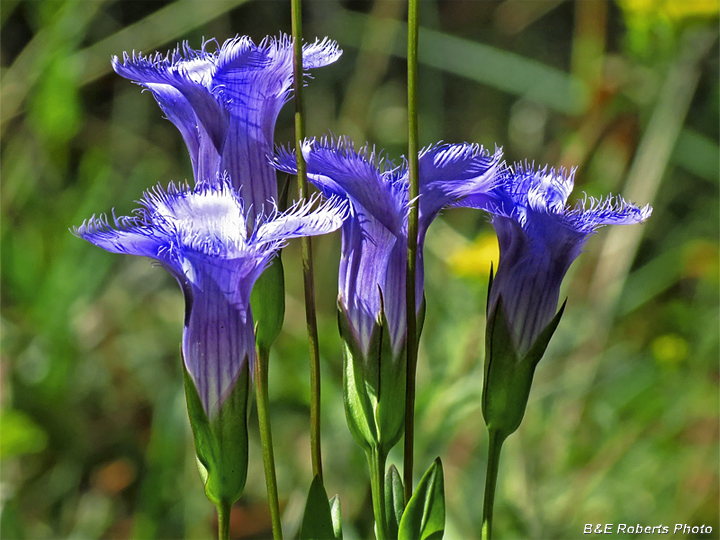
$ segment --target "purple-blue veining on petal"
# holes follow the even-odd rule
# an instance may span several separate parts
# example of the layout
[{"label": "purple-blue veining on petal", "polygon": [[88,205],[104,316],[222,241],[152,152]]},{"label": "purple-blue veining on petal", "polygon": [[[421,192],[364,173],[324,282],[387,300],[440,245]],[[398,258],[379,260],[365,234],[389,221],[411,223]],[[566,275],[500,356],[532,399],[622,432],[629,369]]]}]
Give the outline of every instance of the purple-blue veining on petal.
[{"label": "purple-blue veining on petal", "polygon": [[226,41],[219,52],[216,71],[213,78],[213,86],[215,94],[228,110],[230,118],[220,169],[228,172],[235,186],[241,189],[241,195],[247,204],[248,215],[252,223],[256,215],[262,215],[271,201],[277,199],[277,183],[275,171],[268,162],[268,155],[272,154],[275,125],[280,109],[285,102],[286,84],[292,84],[292,53],[282,48],[276,48],[274,41],[264,40],[258,47],[245,38]]},{"label": "purple-blue veining on petal", "polygon": [[312,211],[313,201],[304,205],[297,205],[287,214],[273,213],[262,220],[254,232],[249,233],[243,203],[225,175],[214,184],[202,183],[193,188],[171,184],[165,191],[159,187],[146,192],[140,202],[142,207],[131,217],[115,218],[115,228],[111,227],[106,217],[92,218],[74,230],[75,234],[111,252],[148,256],[160,262],[178,281],[185,295],[186,311],[183,348],[186,365],[199,393],[206,411],[211,417],[230,392],[244,361],[254,361],[254,339],[250,299],[252,286],[286,239],[308,234],[322,234],[339,228],[346,213],[346,203],[331,200]]},{"label": "purple-blue veining on petal", "polygon": [[200,142],[199,138],[197,118],[190,104],[180,91],[167,84],[147,83],[145,85],[152,93],[161,108],[171,122],[177,127],[181,134],[190,154],[193,165],[194,175],[197,179],[197,165]]},{"label": "purple-blue veining on petal", "polygon": [[164,231],[143,226],[141,221],[130,218],[124,218],[115,219],[115,228],[111,227],[106,216],[102,215],[98,217],[94,216],[84,222],[78,227],[72,229],[73,234],[107,251],[114,253],[127,254],[157,258],[160,249],[170,241]]},{"label": "purple-blue veining on petal", "polygon": [[503,298],[504,309],[512,328],[520,350],[525,352],[553,317],[557,309],[562,280],[570,265],[580,252],[579,244],[573,241],[572,234],[557,234],[551,237],[551,233],[556,224],[551,216],[539,214],[528,220],[531,229],[525,229],[513,218],[495,216],[492,221],[498,236],[500,251],[500,260],[492,287],[489,305],[495,306],[499,297]]},{"label": "purple-blue veining on petal", "polygon": [[144,86],[154,85],[153,93],[157,96],[158,85],[167,85],[179,91],[193,110],[198,122],[205,130],[218,153],[222,151],[229,118],[226,110],[218,103],[211,90],[210,84],[215,67],[215,56],[202,50],[196,52],[185,45],[182,54],[179,48],[163,57],[157,53],[153,56],[144,57],[133,53],[132,57],[125,53],[122,62],[115,56],[112,60],[113,69],[120,75]]},{"label": "purple-blue veining on petal", "polygon": [[253,234],[253,241],[259,244],[283,242],[287,239],[325,234],[340,229],[347,215],[348,205],[346,200],[336,197],[332,197],[319,206],[315,207],[319,197],[315,196],[306,202],[295,204],[282,214],[276,210],[266,219],[260,221]]},{"label": "purple-blue veining on petal", "polygon": [[427,147],[421,151],[418,158],[420,191],[419,208],[419,216],[420,234],[423,235],[432,221],[442,209],[467,197],[485,196],[496,184],[496,179],[502,158],[502,150],[497,148],[493,156],[479,144],[446,144]]},{"label": "purple-blue veining on petal", "polygon": [[249,306],[249,298],[245,309],[239,309],[228,301],[225,294],[203,269],[205,262],[199,262],[196,272],[202,276],[202,288],[191,287],[191,299],[186,291],[186,301],[192,305],[184,327],[182,346],[186,367],[198,391],[199,396],[209,418],[214,417],[223,401],[230,393],[245,363],[254,363],[254,344],[253,321]]},{"label": "purple-blue veining on petal", "polygon": [[368,352],[372,333],[376,323],[380,322],[381,299],[380,294],[383,288],[383,295],[388,294],[385,290],[385,276],[391,263],[390,254],[394,245],[399,241],[397,236],[372,218],[362,223],[357,217],[348,218],[342,228],[342,245],[339,272],[339,297],[349,316],[352,328],[364,353]]},{"label": "purple-blue veining on petal", "polygon": [[[354,209],[372,216],[395,234],[401,234],[407,204],[396,188],[394,176],[382,173],[394,171],[394,167],[367,146],[356,152],[351,140],[343,138],[337,139],[323,138],[318,140],[305,141],[302,146],[309,180],[328,196],[346,197],[352,200]],[[295,154],[281,148],[276,156],[275,165],[279,170],[293,174],[297,172]]]},{"label": "purple-blue veining on petal", "polygon": [[[357,152],[349,139],[323,138],[303,141],[302,149],[310,179],[326,196],[346,197],[350,203],[350,215],[343,227],[343,240],[339,282],[339,297],[349,316],[352,329],[363,351],[369,351],[371,333],[380,316],[383,304],[392,346],[396,354],[404,342],[406,333],[405,291],[408,203],[407,167],[396,167],[367,145]],[[427,226],[442,208],[469,196],[480,196],[493,188],[500,163],[501,151],[492,155],[477,145],[433,145],[420,154],[420,211],[422,223],[419,237],[416,287],[417,309],[421,306],[423,295],[423,268],[422,247]],[[292,174],[296,173],[296,157],[289,150],[282,148],[277,151],[274,161],[275,168]]]},{"label": "purple-blue veining on petal", "polygon": [[[207,50],[208,41],[198,50],[194,50],[185,43],[164,56],[158,53],[148,56],[124,54],[122,63],[117,57],[113,58],[113,68],[121,75],[149,88],[167,116],[179,129],[191,155],[196,182],[215,183],[226,171],[245,202],[245,209],[252,225],[256,217],[268,213],[277,197],[277,183],[275,171],[267,160],[272,154],[275,124],[280,110],[289,97],[293,78],[292,38],[281,34],[279,38],[266,38],[257,46],[248,36],[240,36],[227,40],[212,53]],[[327,39],[304,45],[304,69],[324,66],[337,60],[341,54],[335,42]]]},{"label": "purple-blue veining on petal", "polygon": [[492,310],[502,296],[506,316],[512,329],[516,346],[521,353],[526,352],[554,316],[557,308],[561,283],[570,266],[580,254],[586,241],[600,226],[611,224],[627,224],[640,223],[649,217],[652,209],[648,206],[640,208],[621,199],[588,200],[570,209],[566,204],[573,187],[574,171],[557,170],[546,167],[537,169],[530,165],[518,165],[505,171],[499,188],[492,191],[493,202],[484,208],[494,215],[492,222],[497,232],[500,249],[500,261],[493,283],[489,304]]},{"label": "purple-blue veining on petal", "polygon": [[600,227],[606,225],[620,225],[642,223],[652,214],[652,208],[648,205],[638,207],[620,197],[609,196],[599,200],[591,197],[577,203],[573,209],[567,212],[567,220],[574,228],[591,234]]}]

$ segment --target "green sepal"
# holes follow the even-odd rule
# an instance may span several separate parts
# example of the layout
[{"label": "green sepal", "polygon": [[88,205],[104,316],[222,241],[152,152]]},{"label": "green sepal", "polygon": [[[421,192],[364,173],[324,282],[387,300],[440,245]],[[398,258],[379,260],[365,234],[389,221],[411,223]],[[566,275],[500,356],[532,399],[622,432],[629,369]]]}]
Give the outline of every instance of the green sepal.
[{"label": "green sepal", "polygon": [[379,392],[380,398],[377,407],[377,419],[380,435],[379,447],[383,455],[387,456],[392,448],[398,443],[404,433],[405,421],[405,410],[407,375],[407,351],[406,344],[404,340],[398,352],[394,353],[391,343],[389,333],[385,329],[389,327],[383,307],[381,312],[383,332],[378,360],[380,367],[381,375]]},{"label": "green sepal", "polygon": [[419,343],[420,338],[424,325],[426,314],[426,297],[423,292],[423,295],[419,310],[418,311],[416,320],[417,322],[417,338]]},{"label": "green sepal", "polygon": [[490,305],[491,292],[494,279],[494,271],[493,264],[491,261],[490,270],[488,284],[487,296],[486,309],[486,317],[488,317],[489,319],[491,304]]},{"label": "green sepal", "polygon": [[341,337],[343,342],[344,390],[343,394],[346,416],[349,428],[356,442],[368,453],[377,442],[378,438],[377,428],[374,418],[374,407],[367,390],[366,377],[363,372],[364,356],[359,345],[353,337],[353,332],[349,322],[349,317],[342,304],[338,301],[338,321]]},{"label": "green sepal", "polygon": [[535,370],[546,349],[549,342],[557,327],[564,312],[565,302],[551,321],[539,335],[527,353],[522,358],[515,349],[512,332],[505,315],[502,298],[499,298],[496,305],[487,322],[486,337],[486,351],[482,397],[482,412],[488,429],[496,431],[502,440],[517,430],[524,416]]},{"label": "green sepal", "polygon": [[320,476],[316,475],[313,480],[309,491],[304,513],[300,534],[300,540],[325,540],[333,538],[337,538],[331,509],[331,505],[328,499],[327,494]]},{"label": "green sepal", "polygon": [[247,358],[231,391],[211,421],[205,411],[194,383],[183,362],[184,376],[187,404],[198,464],[208,499],[217,505],[231,505],[241,497],[247,476],[248,460],[247,406],[248,400],[249,374]]},{"label": "green sepal", "polygon": [[561,306],[559,310],[553,318],[538,336],[528,351],[525,355],[524,360],[527,361],[532,362],[537,365],[546,351],[547,347],[559,324],[564,312],[567,302],[567,298]]},{"label": "green sepal", "polygon": [[330,505],[331,515],[333,526],[334,537],[339,540],[343,539],[342,529],[341,506],[339,496],[335,495],[329,501]]},{"label": "green sepal", "polygon": [[254,284],[251,294],[251,307],[255,323],[256,345],[263,350],[268,351],[279,335],[283,324],[285,308],[284,281],[284,272],[281,258],[278,254]]},{"label": "green sepal", "polygon": [[391,538],[398,538],[399,525],[401,521],[404,509],[404,493],[402,479],[395,465],[391,464],[385,476],[385,510],[389,536]]},{"label": "green sepal", "polygon": [[278,208],[281,213],[285,213],[288,207],[289,188],[290,182],[290,175],[286,174],[283,181],[278,181],[278,195],[277,200]]},{"label": "green sepal", "polygon": [[350,430],[357,443],[368,453],[375,447],[384,455],[401,439],[404,427],[406,372],[405,345],[394,355],[390,342],[384,310],[381,311],[381,321],[377,323],[373,329],[367,354],[363,353],[350,325],[348,313],[338,301],[338,319],[340,331],[344,346],[344,398],[346,414]]},{"label": "green sepal", "polygon": [[435,540],[442,539],[444,533],[445,517],[444,483],[442,463],[438,456],[423,476],[407,505],[400,521],[398,540]]}]

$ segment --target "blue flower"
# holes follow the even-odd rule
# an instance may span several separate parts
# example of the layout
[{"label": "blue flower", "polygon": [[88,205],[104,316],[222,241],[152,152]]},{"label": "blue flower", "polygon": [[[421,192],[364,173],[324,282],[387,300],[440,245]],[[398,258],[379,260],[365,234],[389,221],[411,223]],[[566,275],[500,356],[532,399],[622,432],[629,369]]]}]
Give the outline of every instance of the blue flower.
[{"label": "blue flower", "polygon": [[[308,177],[325,195],[346,198],[350,203],[350,216],[343,224],[339,284],[339,302],[347,314],[355,339],[364,354],[368,352],[376,325],[380,323],[384,308],[391,345],[396,356],[404,344],[406,335],[405,283],[407,252],[408,204],[408,172],[406,164],[396,167],[367,146],[356,152],[348,139],[325,139],[305,141],[302,150],[307,163]],[[492,156],[480,146],[467,144],[430,146],[419,153],[419,227],[416,296],[419,310],[423,295],[423,245],[426,232],[431,222],[443,208],[471,195],[480,197],[494,187],[501,156],[499,149]],[[286,150],[279,150],[275,165],[282,171],[296,173],[295,156]]]},{"label": "blue flower", "polygon": [[193,188],[171,184],[166,191],[158,187],[146,193],[140,202],[142,206],[133,216],[114,218],[114,229],[105,217],[93,217],[74,230],[76,235],[110,252],[146,256],[156,260],[177,279],[184,293],[186,306],[182,347],[185,363],[208,417],[212,419],[233,387],[235,379],[248,361],[251,367],[255,357],[253,318],[250,307],[250,294],[254,283],[287,239],[302,236],[322,234],[338,229],[346,213],[346,203],[334,199],[312,211],[313,200],[305,204],[296,204],[282,215],[275,209],[269,216],[257,219],[251,232],[245,213],[244,203],[225,177],[213,184],[202,183]]},{"label": "blue flower", "polygon": [[[293,78],[293,50],[291,38],[282,34],[278,39],[266,38],[257,46],[247,35],[227,40],[214,52],[208,52],[206,41],[200,50],[193,50],[186,43],[164,56],[158,53],[146,57],[124,53],[122,62],[115,56],[111,62],[117,73],[142,85],[150,90],[167,116],[180,131],[190,153],[196,182],[213,183],[226,172],[245,203],[251,226],[255,215],[262,215],[264,205],[270,210],[269,201],[277,200],[277,186],[275,172],[268,162],[268,156],[272,155],[275,124],[280,110],[289,97]],[[303,47],[303,67],[309,69],[324,66],[336,61],[342,53],[334,42],[325,39]]]},{"label": "blue flower", "polygon": [[645,221],[653,211],[650,206],[638,207],[617,196],[598,200],[591,198],[578,202],[572,209],[565,204],[573,188],[574,170],[570,171],[541,168],[516,164],[515,168],[504,171],[501,185],[489,200],[475,201],[468,199],[459,204],[486,209],[493,214],[492,222],[497,234],[500,248],[500,261],[492,284],[488,305],[489,316],[493,313],[500,299],[513,337],[515,348],[521,355],[528,351],[539,335],[556,315],[561,283],[569,267],[581,252],[586,241],[600,226],[615,224],[633,224]]}]

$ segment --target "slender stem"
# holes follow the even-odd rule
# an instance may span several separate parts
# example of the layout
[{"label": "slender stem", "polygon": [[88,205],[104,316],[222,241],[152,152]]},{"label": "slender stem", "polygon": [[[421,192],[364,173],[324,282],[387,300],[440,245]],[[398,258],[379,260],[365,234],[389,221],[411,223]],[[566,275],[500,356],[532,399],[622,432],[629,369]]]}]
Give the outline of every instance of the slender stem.
[{"label": "slender stem", "polygon": [[273,536],[274,540],[282,540],[282,534],[274,457],[268,402],[268,375],[269,351],[258,347],[255,364],[255,385],[258,417],[267,489],[272,522]]},{"label": "slender stem", "polygon": [[492,523],[495,493],[497,481],[499,462],[501,450],[505,438],[495,430],[489,429],[489,448],[483,508],[482,529],[482,540],[491,540],[492,536]]},{"label": "slender stem", "polygon": [[218,524],[218,540],[229,540],[230,521],[231,509],[232,505],[226,500],[217,504]]},{"label": "slender stem", "polygon": [[416,307],[416,276],[418,225],[418,213],[417,200],[419,193],[418,164],[418,139],[417,76],[418,22],[418,0],[409,0],[408,23],[408,149],[409,193],[410,207],[409,211],[406,280],[407,344],[407,367],[404,454],[404,489],[405,503],[409,501],[413,491],[414,420],[415,398],[415,384],[417,363],[418,345]]},{"label": "slender stem", "polygon": [[385,509],[384,476],[386,457],[379,449],[373,448],[367,455],[370,471],[371,481],[371,490],[373,509],[376,526],[376,530],[377,540],[385,540],[389,538]]},{"label": "slender stem", "polygon": [[[312,246],[310,237],[302,237],[301,241],[306,320],[309,346],[310,378],[311,454],[313,473],[322,479],[320,413],[321,407],[320,402],[321,394],[319,346],[315,300]],[[294,40],[294,79],[295,123],[297,174],[299,199],[305,198],[308,190],[307,169],[301,150],[301,143],[305,137],[303,92],[302,35],[301,0],[292,0],[292,32]]]}]

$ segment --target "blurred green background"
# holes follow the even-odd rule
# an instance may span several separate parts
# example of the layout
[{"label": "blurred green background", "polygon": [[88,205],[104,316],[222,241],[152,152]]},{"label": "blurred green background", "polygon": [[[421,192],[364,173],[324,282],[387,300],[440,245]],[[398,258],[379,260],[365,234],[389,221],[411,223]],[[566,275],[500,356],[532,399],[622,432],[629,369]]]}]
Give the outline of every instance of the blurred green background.
[{"label": "blurred green background", "polygon": [[[504,147],[506,158],[578,167],[575,196],[617,193],[656,209],[646,225],[604,230],[592,239],[566,279],[567,313],[538,371],[524,424],[507,442],[501,463],[495,525],[498,538],[580,538],[585,524],[709,525],[718,539],[718,355],[718,0],[514,0],[492,1],[421,1],[420,131],[421,143],[469,141]],[[76,238],[67,230],[96,212],[130,213],[144,188],[192,177],[192,170],[179,133],[162,115],[151,95],[111,72],[109,56],[127,51],[165,51],[184,39],[197,49],[204,38],[249,34],[256,40],[290,30],[289,2],[269,0],[89,1],[1,1],[0,106],[2,197],[2,412],[0,419],[2,539],[105,538],[212,538],[215,526],[213,506],[205,499],[195,464],[185,407],[179,353],[184,300],[172,278],[145,259],[112,255]],[[417,411],[416,476],[439,454],[445,466],[448,539],[479,538],[487,438],[480,410],[485,293],[490,262],[498,253],[491,226],[480,212],[449,209],[430,229],[426,246],[428,314],[420,350]],[[308,134],[348,134],[361,144],[367,139],[396,159],[406,150],[404,8],[402,1],[304,1],[305,38],[331,36],[346,52],[337,64],[315,71],[306,92]],[[285,249],[288,314],[271,363],[271,409],[286,538],[296,537],[310,480],[308,370],[298,242]],[[314,241],[323,377],[323,441],[326,487],[341,499],[346,539],[372,537],[371,508],[364,456],[347,431],[341,397],[341,347],[335,319],[339,233]],[[247,490],[233,512],[232,535],[237,538],[267,538],[271,531],[254,414]],[[277,142],[293,140],[291,107],[286,107],[278,121]]]}]

